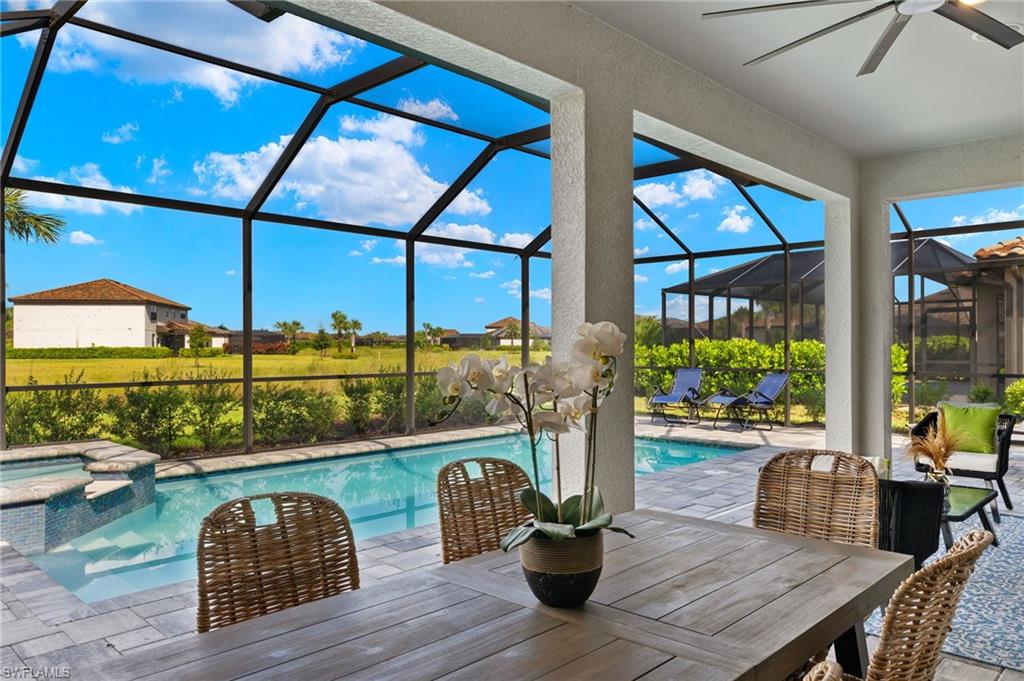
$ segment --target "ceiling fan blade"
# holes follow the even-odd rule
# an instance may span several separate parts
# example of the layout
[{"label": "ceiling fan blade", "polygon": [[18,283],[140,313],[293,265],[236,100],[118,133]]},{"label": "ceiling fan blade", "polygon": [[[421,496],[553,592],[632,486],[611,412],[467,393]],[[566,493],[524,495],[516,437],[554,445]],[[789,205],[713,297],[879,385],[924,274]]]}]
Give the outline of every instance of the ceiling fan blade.
[{"label": "ceiling fan blade", "polygon": [[867,18],[897,4],[895,0],[890,0],[882,4],[829,26],[758,57],[745,63],[743,66],[757,64],[818,38]]},{"label": "ceiling fan blade", "polygon": [[990,16],[972,7],[962,4],[956,0],[948,0],[943,5],[935,9],[934,12],[970,30],[1007,49],[1024,42],[1024,35]]},{"label": "ceiling fan blade", "polygon": [[854,2],[863,2],[866,0],[799,0],[792,2],[771,4],[751,7],[746,7],[702,13],[701,18],[717,18],[770,11],[839,4],[844,4]]},{"label": "ceiling fan blade", "polygon": [[891,21],[873,48],[857,75],[861,76],[873,73],[891,48],[893,44],[912,17],[911,15],[905,15],[895,12]]}]

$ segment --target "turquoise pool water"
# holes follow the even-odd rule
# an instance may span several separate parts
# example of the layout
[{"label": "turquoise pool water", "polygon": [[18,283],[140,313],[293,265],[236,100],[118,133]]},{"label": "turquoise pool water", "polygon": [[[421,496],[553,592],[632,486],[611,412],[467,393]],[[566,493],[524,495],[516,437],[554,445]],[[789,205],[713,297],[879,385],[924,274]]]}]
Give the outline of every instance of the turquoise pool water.
[{"label": "turquoise pool water", "polygon": [[[202,518],[218,505],[235,497],[278,491],[308,491],[335,499],[345,510],[353,525],[356,541],[432,523],[437,521],[435,491],[437,471],[446,463],[461,458],[489,456],[514,460],[529,471],[529,446],[524,437],[512,436],[401,450],[379,454],[332,459],[158,482],[155,503],[121,518],[46,553],[29,557],[46,573],[88,603],[196,577],[195,556],[197,533]],[[711,459],[740,449],[638,438],[636,442],[636,472],[642,474]]]},{"label": "turquoise pool water", "polygon": [[74,463],[43,464],[25,467],[12,467],[8,465],[0,466],[0,485],[10,485],[34,479],[49,478],[88,478],[92,477],[84,470],[82,462]]}]

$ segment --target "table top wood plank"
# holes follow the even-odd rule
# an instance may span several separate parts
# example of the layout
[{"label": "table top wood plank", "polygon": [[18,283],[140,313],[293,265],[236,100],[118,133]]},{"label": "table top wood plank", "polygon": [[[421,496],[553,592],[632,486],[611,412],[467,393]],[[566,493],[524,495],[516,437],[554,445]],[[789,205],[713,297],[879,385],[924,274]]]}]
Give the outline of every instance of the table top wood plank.
[{"label": "table top wood plank", "polygon": [[612,604],[617,607],[647,617],[658,619],[732,583],[743,584],[745,579],[755,572],[799,550],[799,547],[759,540],[697,567],[681,572],[668,579]]},{"label": "table top wood plank", "polygon": [[479,681],[483,679],[531,681],[575,660],[615,640],[611,635],[569,623],[565,623],[530,639],[514,645],[439,678],[439,681]]},{"label": "table top wood plank", "polygon": [[840,555],[798,548],[795,552],[789,554],[760,569],[747,574],[744,579],[735,581],[664,616],[665,621],[708,636],[714,636],[726,628],[799,586],[820,573],[846,559]]},{"label": "table top wood plank", "polygon": [[595,679],[614,679],[618,681],[628,681],[640,678],[649,672],[671,660],[672,656],[660,651],[629,641],[618,639],[576,660],[571,664],[555,670],[541,677],[541,681],[595,681]]}]

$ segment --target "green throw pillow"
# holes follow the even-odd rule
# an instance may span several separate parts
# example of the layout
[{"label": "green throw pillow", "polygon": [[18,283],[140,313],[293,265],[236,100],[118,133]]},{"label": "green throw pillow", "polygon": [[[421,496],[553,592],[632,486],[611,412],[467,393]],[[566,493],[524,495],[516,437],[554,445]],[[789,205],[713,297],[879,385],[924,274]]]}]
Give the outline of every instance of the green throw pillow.
[{"label": "green throw pillow", "polygon": [[958,447],[959,451],[996,454],[996,439],[1000,406],[993,404],[957,404],[942,402],[938,406],[946,428],[960,437],[961,441]]}]

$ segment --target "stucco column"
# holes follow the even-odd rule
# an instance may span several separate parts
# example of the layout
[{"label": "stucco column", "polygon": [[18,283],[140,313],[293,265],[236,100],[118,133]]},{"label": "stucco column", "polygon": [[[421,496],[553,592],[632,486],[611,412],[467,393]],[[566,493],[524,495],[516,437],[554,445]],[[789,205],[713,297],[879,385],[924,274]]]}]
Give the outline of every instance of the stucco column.
[{"label": "stucco column", "polygon": [[856,257],[858,249],[853,227],[850,201],[836,200],[825,203],[825,335],[826,367],[825,387],[826,395],[826,445],[830,449],[850,452],[854,450],[855,434],[857,420],[856,407],[857,380],[855,370],[857,359],[857,276]]},{"label": "stucco column", "polygon": [[[552,292],[553,356],[568,360],[577,325],[585,321],[614,321],[629,337],[626,354],[620,359],[616,390],[604,403],[599,416],[598,437],[597,482],[609,511],[620,512],[634,508],[634,429],[632,395],[633,373],[633,309],[634,281],[632,215],[632,110],[608,97],[586,96],[581,92],[555,98],[551,103],[552,183]],[[578,493],[582,490],[584,438],[577,433],[562,439],[562,478],[564,495]]]},{"label": "stucco column", "polygon": [[889,215],[891,208],[888,201],[862,196],[856,221],[859,251],[855,278],[858,290],[858,361],[855,367],[855,377],[859,380],[857,418],[853,451],[863,456],[891,458],[891,417],[892,407],[891,360],[893,303],[894,297],[892,272]]}]

